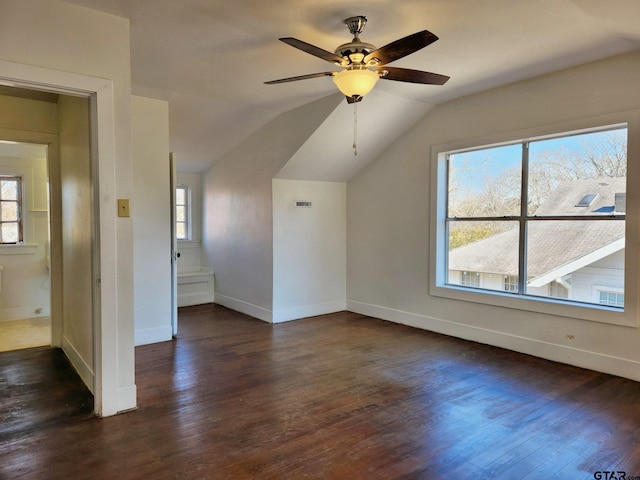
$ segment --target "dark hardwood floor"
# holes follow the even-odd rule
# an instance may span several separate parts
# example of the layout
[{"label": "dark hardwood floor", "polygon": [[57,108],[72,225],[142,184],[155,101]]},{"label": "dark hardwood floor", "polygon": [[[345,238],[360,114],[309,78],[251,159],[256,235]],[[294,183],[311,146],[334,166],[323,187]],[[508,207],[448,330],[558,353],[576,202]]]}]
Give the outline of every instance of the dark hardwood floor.
[{"label": "dark hardwood floor", "polygon": [[626,478],[640,477],[640,383],[345,312],[272,326],[215,305],[181,309],[178,340],[136,348],[136,379],[139,409],[102,420],[91,416],[91,398],[58,350],[40,348],[0,354],[0,479],[446,479],[565,479],[622,478],[601,471],[626,472]]}]

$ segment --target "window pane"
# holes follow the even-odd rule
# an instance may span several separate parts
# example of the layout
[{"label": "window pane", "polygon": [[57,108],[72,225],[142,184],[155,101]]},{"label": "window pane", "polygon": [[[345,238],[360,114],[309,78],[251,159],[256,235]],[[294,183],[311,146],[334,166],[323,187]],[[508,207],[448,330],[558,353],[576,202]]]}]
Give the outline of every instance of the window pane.
[{"label": "window pane", "polygon": [[603,305],[607,305],[611,306],[622,307],[624,306],[624,294],[615,292],[603,291],[599,291],[599,303]]},{"label": "window pane", "polygon": [[176,225],[176,235],[177,239],[183,240],[186,239],[186,227],[185,223],[177,222]]},{"label": "window pane", "polygon": [[186,208],[183,206],[178,205],[177,207],[176,205],[176,220],[179,222],[185,222],[186,218]]},{"label": "window pane", "polygon": [[598,220],[585,221],[577,220],[565,221],[530,221],[528,227],[527,285],[526,293],[545,297],[566,298],[574,301],[599,304],[598,285],[609,285],[614,290],[624,290],[624,246],[625,224],[623,220],[602,221]]},{"label": "window pane", "polygon": [[[531,142],[530,147],[529,187],[528,191],[529,213],[539,215],[571,215],[623,213],[626,188],[627,153],[627,128],[596,132]],[[603,198],[597,187],[603,182],[610,185],[607,189],[608,198]],[[566,190],[573,190],[571,197],[565,195]],[[619,202],[614,201],[617,193]]]},{"label": "window pane", "polygon": [[8,221],[18,221],[18,203],[13,201],[12,202],[6,201],[2,201],[0,204],[0,220],[5,222]]},{"label": "window pane", "polygon": [[2,238],[2,243],[17,243],[19,240],[19,229],[17,223],[6,223],[1,225],[0,229]]},{"label": "window pane", "polygon": [[186,192],[184,187],[177,187],[176,192],[176,204],[179,205],[185,205]]},{"label": "window pane", "polygon": [[518,276],[516,275],[505,275],[504,278],[504,290],[508,292],[518,292]]},{"label": "window pane", "polygon": [[500,291],[505,291],[505,276],[518,276],[518,240],[519,234],[517,222],[510,221],[498,222],[484,222],[458,221],[449,223],[449,232],[448,277],[447,283]]},{"label": "window pane", "polygon": [[522,144],[506,146],[453,154],[449,155],[448,188],[448,217],[475,217],[517,215],[520,213]]},{"label": "window pane", "polygon": [[0,183],[0,195],[2,200],[18,200],[18,184],[17,180],[2,180]]}]

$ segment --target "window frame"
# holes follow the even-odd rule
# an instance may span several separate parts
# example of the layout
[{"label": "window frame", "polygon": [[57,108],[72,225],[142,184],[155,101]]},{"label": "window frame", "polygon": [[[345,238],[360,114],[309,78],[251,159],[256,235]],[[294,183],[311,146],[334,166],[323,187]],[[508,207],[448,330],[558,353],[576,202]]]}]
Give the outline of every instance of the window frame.
[{"label": "window frame", "polygon": [[[640,273],[632,267],[638,263],[638,254],[631,248],[625,248],[625,310],[594,304],[581,304],[557,298],[514,295],[507,291],[471,289],[457,285],[447,284],[447,257],[446,224],[448,187],[447,176],[447,154],[496,147],[520,143],[627,127],[627,158],[635,158],[640,155],[640,110],[617,114],[603,115],[595,118],[574,120],[543,127],[538,127],[475,138],[431,147],[430,181],[429,258],[429,294],[433,296],[572,318],[622,326],[638,327],[638,290]],[[627,198],[625,239],[628,245],[637,244],[639,227],[637,202],[631,191]],[[635,162],[627,162],[627,182],[640,177],[640,166]]]},{"label": "window frame", "polygon": [[[15,180],[17,183],[17,200],[15,200],[17,204],[17,221],[4,221],[0,219],[0,226],[5,223],[17,223],[18,227],[18,240],[15,242],[4,242],[0,235],[0,245],[5,246],[20,245],[24,243],[24,214],[25,210],[24,201],[24,179],[21,175],[17,175],[0,173],[0,180]],[[0,201],[14,201],[14,200],[5,200],[0,197]]]},{"label": "window frame", "polygon": [[[184,184],[176,184],[176,202],[175,206],[176,210],[176,217],[175,221],[176,225],[176,238],[178,242],[188,242],[192,241],[192,224],[191,213],[192,209],[191,204],[192,203],[191,196],[191,186]],[[177,206],[185,206],[185,218],[184,223],[179,221],[177,217]],[[184,190],[185,194],[184,195],[185,201],[184,205],[179,205],[177,201],[177,192],[179,189]],[[178,229],[177,226],[179,223],[183,223],[185,227],[186,237],[184,238],[179,238],[177,233]]]},{"label": "window frame", "polygon": [[175,186],[184,185],[190,187],[190,240],[180,240],[177,242],[180,250],[185,254],[188,249],[201,249],[202,223],[202,176],[198,173],[191,173],[176,171]]}]

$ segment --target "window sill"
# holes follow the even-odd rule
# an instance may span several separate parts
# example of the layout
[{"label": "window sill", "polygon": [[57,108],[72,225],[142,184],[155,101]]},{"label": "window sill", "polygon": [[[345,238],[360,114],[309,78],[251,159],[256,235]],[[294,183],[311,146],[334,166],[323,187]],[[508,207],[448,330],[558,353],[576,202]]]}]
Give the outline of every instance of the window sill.
[{"label": "window sill", "polygon": [[446,285],[431,285],[430,294],[439,297],[501,307],[540,313],[544,314],[578,319],[628,327],[637,327],[638,323],[634,313],[635,308],[626,308],[624,312],[617,308],[594,304],[589,306],[557,299],[529,296],[521,296],[495,291],[475,291],[469,288]]},{"label": "window sill", "polygon": [[33,255],[36,253],[38,246],[37,244],[26,244],[22,244],[0,245],[0,255]]}]

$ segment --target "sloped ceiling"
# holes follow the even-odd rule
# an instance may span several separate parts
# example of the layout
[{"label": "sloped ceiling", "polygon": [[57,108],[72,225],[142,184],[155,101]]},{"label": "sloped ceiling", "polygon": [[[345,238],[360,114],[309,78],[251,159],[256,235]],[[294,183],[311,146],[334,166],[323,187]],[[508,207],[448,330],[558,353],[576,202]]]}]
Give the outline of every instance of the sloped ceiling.
[{"label": "sloped ceiling", "polygon": [[[411,100],[384,92],[379,89],[373,91],[361,102],[357,105],[355,113],[353,106],[346,103],[340,94],[334,94],[338,105],[323,123],[292,157],[275,177],[282,179],[345,182],[349,180],[360,170],[396,139],[399,134],[407,130],[431,108],[428,104]],[[380,128],[381,125],[394,127]]]},{"label": "sloped ceiling", "polygon": [[[354,158],[351,147],[353,131],[353,108],[342,101],[280,174],[285,178],[346,179],[372,159],[430,107],[464,95],[640,48],[640,1],[620,0],[609,2],[598,0],[375,0],[365,1],[259,0],[67,0],[73,3],[130,19],[133,94],[170,101],[170,147],[176,154],[180,171],[204,171],[260,127],[281,113],[337,93],[330,77],[276,85],[263,85],[264,81],[333,69],[330,64],[278,41],[279,37],[292,36],[330,51],[352,39],[342,20],[352,15],[365,15],[369,19],[361,40],[380,46],[426,28],[441,39],[424,49],[395,62],[394,66],[437,72],[452,76],[445,86],[424,86],[381,80],[359,106],[358,156]],[[331,163],[323,172],[312,168],[321,161]]]}]

